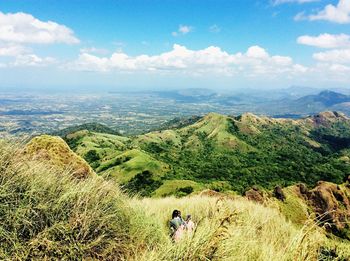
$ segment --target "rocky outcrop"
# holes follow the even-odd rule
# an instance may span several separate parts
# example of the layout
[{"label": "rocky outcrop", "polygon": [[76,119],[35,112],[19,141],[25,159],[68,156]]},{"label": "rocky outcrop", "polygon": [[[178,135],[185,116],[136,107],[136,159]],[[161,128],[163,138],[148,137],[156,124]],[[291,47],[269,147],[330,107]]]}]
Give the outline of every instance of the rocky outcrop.
[{"label": "rocky outcrop", "polygon": [[[325,227],[326,231],[334,234],[342,238],[349,239],[350,241],[350,184],[348,180],[345,184],[339,185],[329,182],[319,181],[313,189],[309,190],[306,185],[301,183],[287,188],[282,189],[280,186],[276,186],[270,195],[279,200],[278,204],[286,213],[290,213],[307,208],[306,216],[304,222],[310,218],[315,219],[318,225]],[[267,200],[268,195],[256,188],[253,188],[245,192],[245,197],[250,200],[260,203],[270,202]]]},{"label": "rocky outcrop", "polygon": [[276,186],[274,189],[273,194],[273,196],[277,198],[278,200],[283,201],[287,198],[286,197],[281,187],[280,186]]},{"label": "rocky outcrop", "polygon": [[326,228],[326,230],[342,237],[350,239],[350,190],[345,186],[341,186],[332,183],[320,181],[315,188],[309,191],[307,195],[309,204],[312,208],[316,215],[317,220],[320,224]]},{"label": "rocky outcrop", "polygon": [[245,197],[249,200],[251,200],[257,202],[261,204],[264,203],[264,196],[263,192],[258,189],[259,188],[254,187],[253,188],[245,192]]}]

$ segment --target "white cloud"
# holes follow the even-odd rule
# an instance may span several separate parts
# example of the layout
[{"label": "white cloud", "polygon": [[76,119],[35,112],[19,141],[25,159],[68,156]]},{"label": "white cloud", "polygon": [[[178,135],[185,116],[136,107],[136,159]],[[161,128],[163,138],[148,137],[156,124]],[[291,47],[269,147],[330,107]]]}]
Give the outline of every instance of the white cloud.
[{"label": "white cloud", "polygon": [[330,63],[343,64],[350,64],[350,49],[335,49],[337,50],[332,50],[323,52],[315,53],[313,56],[313,58],[317,60],[317,61]]},{"label": "white cloud", "polygon": [[321,34],[317,36],[314,36],[304,35],[297,38],[297,43],[321,48],[343,48],[350,47],[350,35],[344,34],[340,34],[336,35],[330,34],[324,33],[326,34]]},{"label": "white cloud", "polygon": [[133,57],[121,52],[117,52],[108,57],[100,57],[86,53],[81,53],[77,60],[67,65],[66,68],[77,70],[88,71],[107,72],[111,71],[118,72],[148,72],[169,73],[182,73],[192,75],[208,75],[208,73],[215,75],[229,75],[240,74],[249,77],[254,77],[258,75],[267,75],[271,76],[286,73],[304,73],[308,69],[302,65],[294,64],[291,57],[275,55],[271,56],[264,48],[257,46],[250,47],[245,53],[240,53],[230,54],[215,46],[211,46],[200,50],[191,50],[175,43],[171,51],[152,56],[146,55],[145,54]]},{"label": "white cloud", "polygon": [[7,13],[7,14],[0,12],[0,41],[6,42],[17,43],[25,43],[46,44],[59,43],[74,44],[79,43],[78,39],[70,28],[51,21],[44,22],[37,19],[29,14],[18,12],[20,13]]},{"label": "white cloud", "polygon": [[209,32],[214,33],[218,33],[222,30],[221,29],[218,25],[214,24],[209,27]]},{"label": "white cloud", "polygon": [[177,31],[173,32],[172,33],[173,36],[184,35],[185,35],[193,31],[195,29],[191,26],[185,25],[179,25],[179,27]]},{"label": "white cloud", "polygon": [[330,66],[330,70],[333,71],[341,73],[344,72],[350,72],[350,67],[348,66],[347,66],[340,64],[333,64],[331,65]]},{"label": "white cloud", "polygon": [[18,13],[4,13],[0,12],[0,56],[5,57],[5,56],[13,58],[5,63],[6,67],[25,66],[43,66],[51,64],[55,62],[55,59],[48,57],[39,57],[38,55],[34,54],[32,49],[26,46],[29,44],[53,44],[57,43],[72,44],[79,43],[79,39],[75,36],[73,31],[69,28],[63,25],[50,21],[41,21],[29,14],[20,12]]},{"label": "white cloud", "polygon": [[309,19],[311,21],[320,20],[324,20],[332,22],[341,24],[345,24],[350,23],[350,0],[339,0],[338,4],[336,6],[331,4],[330,4],[326,6],[320,11],[315,14],[310,15],[305,18]]},{"label": "white cloud", "polygon": [[273,5],[278,5],[288,3],[296,3],[301,4],[313,2],[317,2],[320,0],[274,0],[273,3]]},{"label": "white cloud", "polygon": [[19,45],[0,45],[0,56],[16,57],[16,56],[26,53],[30,52],[29,51],[29,49],[23,46]]},{"label": "white cloud", "polygon": [[258,46],[253,46],[249,48],[246,53],[246,56],[250,58],[257,58],[257,59],[261,58],[263,59],[268,57],[269,56],[265,49]]},{"label": "white cloud", "polygon": [[55,63],[55,59],[51,57],[45,57],[43,58],[38,56],[34,54],[28,54],[26,55],[21,55],[17,56],[14,62],[9,64],[11,65],[10,66],[16,67],[25,66],[46,66]]}]

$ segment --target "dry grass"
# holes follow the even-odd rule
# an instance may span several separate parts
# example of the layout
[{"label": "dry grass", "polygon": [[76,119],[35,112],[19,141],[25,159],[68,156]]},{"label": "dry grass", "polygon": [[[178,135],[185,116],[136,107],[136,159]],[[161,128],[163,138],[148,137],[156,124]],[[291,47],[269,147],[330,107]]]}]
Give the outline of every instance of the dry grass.
[{"label": "dry grass", "polygon": [[279,260],[316,260],[319,253],[319,248],[324,242],[325,237],[320,233],[314,223],[312,222],[299,229],[289,222],[275,209],[269,208],[241,199],[234,200],[195,196],[195,197],[179,199],[175,198],[134,200],[134,204],[147,209],[147,213],[163,224],[163,229],[165,234],[167,221],[172,210],[176,208],[182,210],[184,214],[191,213],[198,226],[193,237],[188,238],[179,244],[174,244],[169,241],[160,248],[143,254],[135,259],[140,260]]},{"label": "dry grass", "polygon": [[151,219],[145,218],[140,210],[131,207],[126,196],[121,193],[116,184],[108,182],[97,176],[88,178],[84,180],[75,178],[69,171],[62,171],[58,172],[37,161],[33,162],[22,162],[16,147],[2,143],[0,159],[0,260],[22,260],[65,259],[73,260],[90,259],[100,259],[109,260],[113,259],[128,260],[137,253],[156,244],[163,239],[159,226]]},{"label": "dry grass", "polygon": [[[318,227],[311,221],[301,228],[286,220],[276,208],[270,208],[239,198],[233,200],[199,195],[187,198],[140,199],[127,197],[121,192],[116,184],[95,176],[84,179],[77,179],[71,172],[48,168],[45,163],[27,161],[23,162],[16,145],[11,145],[0,141],[0,260],[141,260],[273,260],[317,260],[320,249],[327,243],[330,248],[336,248],[342,244],[330,246]],[[173,209],[180,209],[184,215],[190,213],[197,224],[194,234],[175,244],[170,241],[167,223]],[[347,252],[345,245],[342,249]]]}]

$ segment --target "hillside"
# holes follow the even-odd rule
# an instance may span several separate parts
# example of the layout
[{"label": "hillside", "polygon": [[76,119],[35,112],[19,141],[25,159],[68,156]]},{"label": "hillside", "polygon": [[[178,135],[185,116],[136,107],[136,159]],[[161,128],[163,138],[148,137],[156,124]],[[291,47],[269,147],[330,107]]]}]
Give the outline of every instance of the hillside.
[{"label": "hillside", "polygon": [[[23,146],[0,140],[1,149],[0,154],[0,234],[2,241],[0,248],[0,260],[145,260],[262,260],[329,260],[333,259],[346,260],[350,257],[349,243],[325,236],[325,231],[317,227],[312,218],[307,218],[303,225],[289,222],[285,216],[285,211],[291,208],[280,209],[282,205],[293,206],[290,195],[284,203],[266,197],[266,203],[260,204],[238,196],[211,195],[207,193],[179,199],[171,197],[159,199],[145,198],[147,199],[131,198],[123,194],[115,183],[94,175],[82,179],[75,177],[70,170],[61,167],[60,161],[48,162],[44,158],[32,159],[23,154]],[[181,209],[184,214],[190,213],[197,226],[196,231],[175,245],[170,239],[167,225],[172,209]],[[60,168],[52,168],[54,162]],[[57,141],[56,146],[62,145]],[[311,195],[316,193],[310,190]]]},{"label": "hillside", "polygon": [[[350,121],[344,114],[333,112],[326,112],[298,120],[276,119],[261,117],[247,113],[237,117],[227,116],[211,113],[192,124],[168,130],[155,131],[138,136],[128,137],[84,131],[80,131],[65,136],[65,140],[76,153],[87,160],[97,173],[111,177],[125,185],[133,179],[133,185],[138,184],[144,172],[152,178],[153,190],[143,194],[152,195],[158,188],[166,194],[178,193],[180,188],[175,185],[172,191],[169,185],[171,180],[192,180],[196,186],[190,186],[186,191],[190,191],[196,187],[205,187],[220,191],[232,190],[242,193],[255,185],[267,189],[271,189],[277,185],[287,186],[301,182],[314,187],[319,180],[329,181],[340,184],[344,181],[350,171],[349,163]],[[144,189],[135,187],[134,191],[141,191]],[[166,183],[167,190],[160,188]]]},{"label": "hillside", "polygon": [[118,134],[118,131],[115,130],[105,125],[97,123],[85,123],[87,124],[83,124],[66,128],[56,131],[52,132],[51,135],[63,137],[71,133],[72,133],[83,130],[93,131],[93,132],[109,134]]}]

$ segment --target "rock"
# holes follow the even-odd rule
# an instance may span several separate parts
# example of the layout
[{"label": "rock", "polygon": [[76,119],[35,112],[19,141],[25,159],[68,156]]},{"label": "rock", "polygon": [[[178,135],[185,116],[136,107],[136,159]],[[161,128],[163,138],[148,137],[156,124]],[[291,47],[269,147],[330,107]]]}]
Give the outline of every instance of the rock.
[{"label": "rock", "polygon": [[253,188],[245,192],[245,197],[249,200],[251,200],[259,203],[263,203],[264,201],[264,196],[262,192],[256,187],[253,187]]},{"label": "rock", "polygon": [[286,199],[286,198],[282,189],[280,186],[276,186],[274,189],[273,194],[273,196],[277,198],[278,200],[283,201]]},{"label": "rock", "polygon": [[213,190],[208,189],[206,190],[202,190],[204,191],[200,192],[200,196],[216,197],[220,197],[224,196],[224,194]]},{"label": "rock", "polygon": [[305,184],[301,183],[297,185],[301,194],[306,195],[308,193],[308,189]]},{"label": "rock", "polygon": [[327,182],[319,182],[317,186],[312,190],[311,189],[308,197],[309,203],[312,207],[316,214],[316,217],[320,223],[328,232],[332,232],[336,235],[344,237],[349,239],[350,235],[345,235],[347,234],[342,232],[349,229],[347,221],[350,220],[350,200],[346,193],[341,188],[341,187],[335,184]]}]

